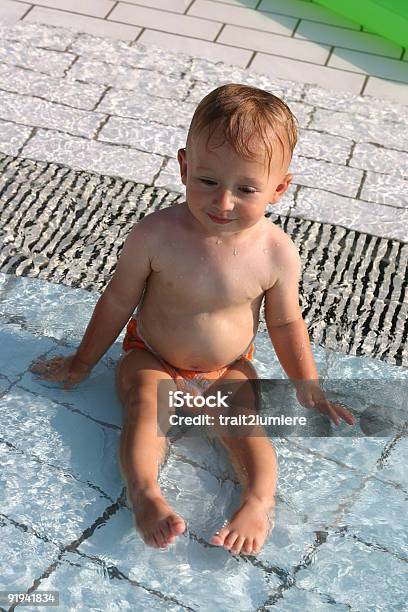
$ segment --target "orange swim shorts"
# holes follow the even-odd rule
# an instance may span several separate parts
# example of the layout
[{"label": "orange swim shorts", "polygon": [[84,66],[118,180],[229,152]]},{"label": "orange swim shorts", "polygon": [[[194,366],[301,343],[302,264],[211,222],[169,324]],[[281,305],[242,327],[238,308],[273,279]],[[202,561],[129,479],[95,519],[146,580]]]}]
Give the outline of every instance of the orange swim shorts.
[{"label": "orange swim shorts", "polygon": [[[165,369],[172,378],[176,384],[177,388],[185,392],[187,391],[203,393],[211,384],[223,376],[230,366],[225,366],[220,369],[208,372],[201,372],[176,368],[161,358],[147,343],[142,337],[137,327],[137,322],[135,318],[131,318],[127,325],[125,335],[122,346],[124,351],[126,352],[134,348],[141,348],[147,350],[157,357]],[[245,359],[252,360],[254,351],[254,346],[252,342],[246,352],[236,360]]]}]

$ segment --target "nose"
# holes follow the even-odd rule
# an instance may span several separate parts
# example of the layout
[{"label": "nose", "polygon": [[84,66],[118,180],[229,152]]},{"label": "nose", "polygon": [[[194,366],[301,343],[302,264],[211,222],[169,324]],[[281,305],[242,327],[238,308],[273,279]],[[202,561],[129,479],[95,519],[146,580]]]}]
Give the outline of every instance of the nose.
[{"label": "nose", "polygon": [[234,208],[234,204],[232,195],[230,191],[226,189],[220,189],[217,194],[213,202],[213,203],[220,212],[225,211],[232,211]]}]

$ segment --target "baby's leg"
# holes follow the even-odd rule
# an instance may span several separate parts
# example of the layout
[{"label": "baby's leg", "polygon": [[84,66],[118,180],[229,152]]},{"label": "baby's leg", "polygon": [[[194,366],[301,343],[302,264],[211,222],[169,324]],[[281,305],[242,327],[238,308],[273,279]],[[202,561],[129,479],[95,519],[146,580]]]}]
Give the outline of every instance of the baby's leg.
[{"label": "baby's leg", "polygon": [[146,543],[154,547],[164,547],[173,542],[176,536],[185,531],[185,524],[182,518],[175,513],[164,498],[157,483],[158,469],[165,456],[166,438],[158,435],[157,410],[167,410],[168,403],[158,401],[158,381],[166,380],[171,389],[171,379],[154,356],[145,350],[135,348],[125,354],[118,363],[116,377],[117,390],[124,409],[123,416],[123,426],[120,444],[120,462],[123,475],[126,481],[128,498],[133,508],[136,523]]},{"label": "baby's leg", "polygon": [[[235,553],[257,554],[267,537],[275,504],[275,496],[277,481],[277,460],[275,451],[263,428],[255,425],[245,427],[231,426],[229,433],[226,427],[219,432],[219,438],[228,451],[232,463],[242,486],[241,504],[227,524],[212,537],[211,543],[230,549]],[[232,366],[222,378],[214,384],[206,394],[212,394],[221,388],[224,394],[228,389],[228,381],[234,381],[230,387],[234,394],[228,403],[232,409],[229,415],[249,415],[257,413],[256,406],[257,400],[256,393],[249,380],[257,378],[256,372],[250,362],[242,360]],[[238,386],[241,380],[242,386]]]}]

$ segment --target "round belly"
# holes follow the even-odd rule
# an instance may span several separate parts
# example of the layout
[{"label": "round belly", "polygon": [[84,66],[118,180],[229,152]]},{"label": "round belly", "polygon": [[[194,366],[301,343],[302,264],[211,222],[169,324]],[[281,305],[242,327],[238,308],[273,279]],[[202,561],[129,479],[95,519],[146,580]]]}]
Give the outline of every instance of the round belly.
[{"label": "round belly", "polygon": [[252,312],[249,308],[249,313],[231,314],[227,316],[214,315],[206,313],[192,316],[154,318],[154,321],[145,313],[140,313],[139,318],[140,330],[145,340],[160,357],[175,367],[183,369],[202,371],[212,371],[223,367],[231,363],[241,356],[247,349],[254,335],[254,321]]}]

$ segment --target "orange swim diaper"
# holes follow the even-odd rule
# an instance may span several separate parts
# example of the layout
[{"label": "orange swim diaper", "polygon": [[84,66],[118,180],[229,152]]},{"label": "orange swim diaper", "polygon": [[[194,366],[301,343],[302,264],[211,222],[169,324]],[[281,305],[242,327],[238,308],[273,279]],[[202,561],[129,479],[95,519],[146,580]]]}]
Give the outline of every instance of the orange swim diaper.
[{"label": "orange swim diaper", "polygon": [[[176,384],[177,388],[185,392],[188,391],[203,393],[211,384],[223,376],[230,366],[227,365],[220,369],[208,372],[201,372],[176,368],[161,358],[146,342],[142,337],[137,327],[137,322],[135,318],[131,318],[127,325],[122,347],[125,352],[135,348],[141,348],[147,350],[157,357],[165,369],[172,378]],[[254,351],[254,346],[252,342],[248,349],[239,359],[245,359],[252,360]]]}]

